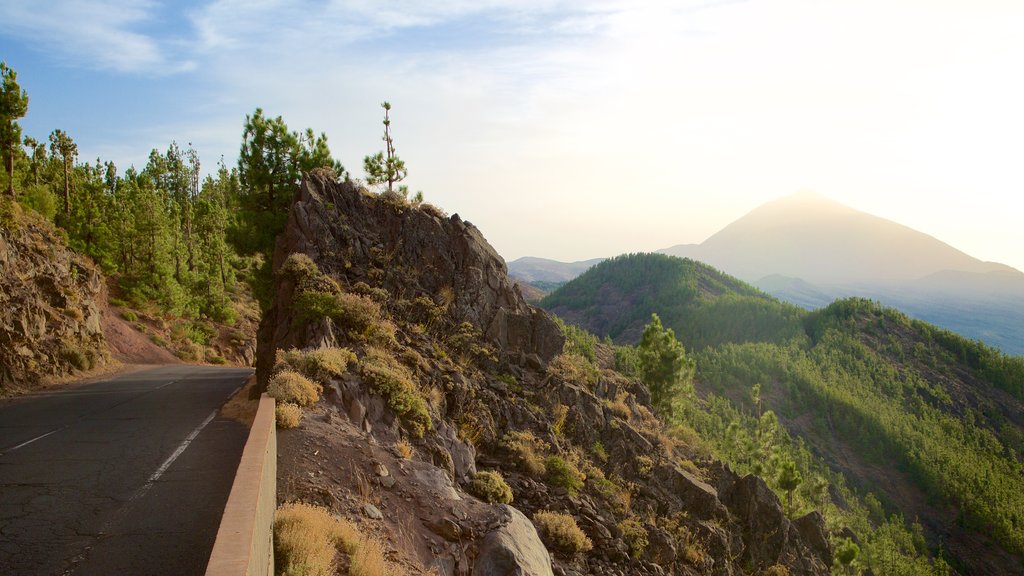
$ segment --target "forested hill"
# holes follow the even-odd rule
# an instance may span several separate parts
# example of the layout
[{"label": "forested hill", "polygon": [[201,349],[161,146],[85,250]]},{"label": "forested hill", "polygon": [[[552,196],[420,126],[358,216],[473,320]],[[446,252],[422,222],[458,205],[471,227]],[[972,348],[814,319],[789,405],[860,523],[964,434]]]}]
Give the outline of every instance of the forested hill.
[{"label": "forested hill", "polygon": [[782,303],[745,283],[697,261],[658,254],[630,254],[603,261],[543,299],[540,305],[569,322],[600,336],[608,336],[618,343],[637,343],[652,312],[658,313],[665,325],[674,328],[681,341],[689,348],[700,348],[726,342],[761,341],[784,342],[803,333],[800,321],[803,312],[795,306]]},{"label": "forested hill", "polygon": [[[773,462],[759,447],[766,423],[754,416],[771,410],[796,446],[794,458],[804,467],[804,478],[828,478],[857,487],[867,513],[858,531],[862,533],[863,561],[878,573],[928,573],[892,570],[870,557],[906,549],[906,545],[876,541],[879,531],[909,525],[916,519],[932,553],[944,555],[966,574],[1019,574],[1024,546],[1024,361],[864,299],[841,300],[813,313],[792,308],[704,265],[658,255],[630,255],[603,263],[544,299],[543,305],[596,334],[626,341],[635,339],[633,325],[654,313],[685,342],[697,364],[696,383],[700,396],[680,410],[680,418],[710,441],[715,452],[741,470],[764,472]],[[826,513],[836,528],[859,523],[840,510],[858,508],[829,490]],[[813,481],[798,488],[813,500]]]}]

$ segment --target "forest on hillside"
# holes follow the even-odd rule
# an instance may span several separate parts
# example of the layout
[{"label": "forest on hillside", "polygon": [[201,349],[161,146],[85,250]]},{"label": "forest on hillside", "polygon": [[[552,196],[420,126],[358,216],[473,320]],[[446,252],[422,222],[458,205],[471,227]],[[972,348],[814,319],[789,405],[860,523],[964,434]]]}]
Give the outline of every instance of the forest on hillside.
[{"label": "forest on hillside", "polygon": [[305,171],[323,170],[337,178],[348,177],[342,165],[332,155],[325,134],[290,129],[281,116],[271,117],[258,108],[243,120],[238,165],[228,166],[222,158],[208,171],[193,145],[170,142],[163,150],[152,149],[144,166],[119,169],[111,160],[84,158],[73,135],[58,127],[48,134],[23,134],[19,122],[29,111],[29,95],[18,85],[16,72],[3,64],[0,98],[0,151],[4,159],[4,225],[12,225],[11,201],[42,215],[55,224],[73,249],[92,258],[119,287],[119,304],[187,318],[203,318],[230,325],[239,312],[237,303],[250,287],[259,301],[267,302],[274,238],[283,228],[294,191]]},{"label": "forest on hillside", "polygon": [[[602,337],[620,338],[621,367],[630,371],[632,345],[653,313],[680,338],[695,366],[696,393],[681,394],[669,418],[705,440],[711,452],[742,472],[754,472],[772,480],[781,497],[794,496],[794,514],[819,509],[836,534],[849,527],[859,538],[861,553],[858,565],[883,574],[931,574],[938,566],[926,556],[943,558],[968,574],[1017,566],[1024,551],[1024,402],[1024,361],[862,298],[843,299],[812,313],[778,301],[703,264],[668,256],[637,254],[603,262],[543,300],[543,306]],[[794,463],[801,481],[785,490],[781,479],[790,462]],[[921,495],[920,501],[901,501],[908,493]]]}]

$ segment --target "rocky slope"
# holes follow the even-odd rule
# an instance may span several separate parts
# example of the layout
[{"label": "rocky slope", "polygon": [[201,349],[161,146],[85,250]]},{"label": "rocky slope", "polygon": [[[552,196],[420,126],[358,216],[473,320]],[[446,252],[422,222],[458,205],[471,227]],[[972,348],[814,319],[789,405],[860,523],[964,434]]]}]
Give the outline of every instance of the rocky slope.
[{"label": "rocky slope", "polygon": [[106,362],[108,357],[101,325],[102,277],[95,265],[70,250],[56,229],[44,219],[31,212],[22,213],[21,208],[7,206],[3,224],[0,228],[0,395],[33,388],[48,378],[67,375],[76,371],[91,369]]},{"label": "rocky slope", "polygon": [[651,414],[647,389],[611,370],[611,352],[599,345],[590,358],[563,352],[565,338],[549,314],[528,305],[507,277],[504,263],[472,224],[426,205],[414,208],[398,198],[376,196],[323,175],[311,175],[299,189],[275,255],[276,293],[260,329],[257,365],[260,382],[274,390],[288,364],[302,355],[286,350],[348,349],[353,365],[325,379],[322,399],[306,408],[302,423],[279,435],[279,500],[320,503],[384,541],[389,559],[412,573],[463,574],[749,574],[785,566],[790,574],[825,574],[832,556],[821,518],[814,513],[791,522],[771,490],[756,476],[739,477],[722,464],[704,459]]}]

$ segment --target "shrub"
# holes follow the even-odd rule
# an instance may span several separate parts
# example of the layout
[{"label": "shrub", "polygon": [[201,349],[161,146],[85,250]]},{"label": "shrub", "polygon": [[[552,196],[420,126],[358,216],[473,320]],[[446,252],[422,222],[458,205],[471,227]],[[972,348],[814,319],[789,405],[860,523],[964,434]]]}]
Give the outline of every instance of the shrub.
[{"label": "shrub", "polygon": [[330,318],[352,338],[367,340],[380,343],[394,342],[395,326],[383,318],[380,306],[369,297],[350,293],[332,293],[314,290],[302,292],[296,299],[294,304],[297,321],[304,324],[320,320],[325,317]]},{"label": "shrub", "polygon": [[648,532],[641,523],[634,519],[630,518],[624,520],[617,525],[623,535],[623,539],[630,548],[630,556],[633,558],[639,558],[643,553],[649,544]]},{"label": "shrub", "polygon": [[511,489],[499,472],[483,471],[476,473],[472,481],[467,488],[469,493],[489,503],[508,504],[513,501],[513,495]]},{"label": "shrub", "polygon": [[294,253],[289,255],[279,270],[279,274],[290,276],[297,281],[301,281],[314,276],[320,274],[320,270],[316,264],[308,255],[300,253]]},{"label": "shrub", "polygon": [[640,455],[635,458],[635,464],[637,475],[643,478],[649,477],[653,470],[654,464],[653,459],[645,455]]},{"label": "shrub", "polygon": [[592,447],[592,451],[596,458],[602,462],[608,462],[608,454],[603,444],[599,441],[595,441]]},{"label": "shrub", "polygon": [[370,348],[360,363],[360,373],[369,385],[371,392],[382,397],[390,408],[396,412],[403,424],[415,438],[421,438],[433,424],[425,400],[412,380],[411,372],[387,353],[379,349]]},{"label": "shrub", "polygon": [[763,576],[790,576],[790,572],[786,566],[780,564],[776,564],[769,567],[763,572]]},{"label": "shrub", "polygon": [[589,551],[593,548],[592,542],[578,526],[574,518],[570,515],[561,513],[545,511],[539,511],[533,515],[534,522],[538,528],[544,541],[550,546],[571,555]]},{"label": "shrub", "polygon": [[205,357],[205,347],[190,340],[186,340],[180,343],[175,351],[176,356],[187,362],[197,362],[201,360]]},{"label": "shrub", "polygon": [[405,573],[399,567],[390,563],[385,559],[383,546],[379,540],[371,537],[363,537],[355,551],[351,556],[348,576],[399,576]]},{"label": "shrub", "polygon": [[346,373],[350,363],[355,362],[356,358],[352,352],[345,348],[323,347],[309,351],[304,355],[303,372],[311,378],[322,382],[339,377]]},{"label": "shrub", "polygon": [[571,353],[564,353],[555,357],[549,364],[547,369],[549,374],[553,375],[567,382],[576,384],[588,388],[592,387],[597,381],[599,377],[599,370],[581,354]]},{"label": "shrub", "polygon": [[335,518],[324,508],[297,503],[282,505],[275,514],[274,527],[274,538],[275,560],[279,574],[313,576],[332,576],[335,572],[335,560],[336,552],[339,548],[348,553],[354,552],[359,545],[359,534],[355,527],[349,522]]},{"label": "shrub", "polygon": [[122,313],[123,319],[129,322],[134,322],[138,320],[138,316],[137,313],[131,310],[127,310]]},{"label": "shrub", "polygon": [[544,463],[547,472],[546,476],[549,484],[559,487],[565,488],[571,496],[575,496],[584,485],[585,477],[578,469],[577,467],[560,456],[554,455],[547,457]]},{"label": "shrub", "polygon": [[286,429],[290,429],[298,426],[302,417],[302,409],[295,404],[287,402],[277,402],[275,411],[277,428]]},{"label": "shrub", "polygon": [[403,439],[397,442],[395,446],[397,452],[400,457],[407,460],[411,458],[413,453],[413,447],[408,441]]},{"label": "shrub", "polygon": [[541,455],[548,447],[547,443],[539,439],[529,431],[515,431],[505,435],[502,442],[505,447],[511,452],[514,458],[523,470],[529,475],[535,478],[541,478],[547,473],[544,461]]},{"label": "shrub", "polygon": [[268,384],[267,393],[278,401],[291,403],[301,406],[307,406],[318,401],[321,387],[301,374],[290,370],[283,370],[274,375]]}]

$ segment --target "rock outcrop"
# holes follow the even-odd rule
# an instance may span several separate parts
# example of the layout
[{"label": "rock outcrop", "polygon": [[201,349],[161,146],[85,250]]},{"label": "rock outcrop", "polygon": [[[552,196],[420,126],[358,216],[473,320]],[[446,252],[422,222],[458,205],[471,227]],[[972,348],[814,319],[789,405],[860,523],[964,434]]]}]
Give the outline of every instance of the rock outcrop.
[{"label": "rock outcrop", "polygon": [[94,264],[70,250],[60,234],[49,222],[34,213],[21,213],[16,208],[14,216],[0,228],[0,394],[34,387],[46,378],[65,375],[77,370],[88,370],[106,362],[107,356],[101,324],[100,304],[103,285],[102,276]]},{"label": "rock outcrop", "polygon": [[[387,290],[392,297],[410,301],[418,296],[445,299],[446,313],[453,322],[471,322],[502,354],[535,355],[545,362],[561,351],[564,338],[547,313],[527,304],[519,290],[508,277],[505,263],[476,227],[456,214],[448,217],[436,210],[414,209],[399,202],[379,201],[349,182],[333,183],[326,177],[313,175],[304,180],[291,208],[285,233],[277,240],[273,270],[278,270],[290,253],[307,254],[327,275],[353,286],[359,282]],[[275,307],[264,317],[259,340],[257,367],[266,374],[276,348],[308,344],[310,333],[293,330],[290,302],[294,286],[279,282]]]},{"label": "rock outcrop", "polygon": [[[321,401],[307,408],[302,425],[279,434],[279,501],[304,500],[328,506],[336,513],[357,520],[387,542],[391,557],[414,570],[433,568],[440,576],[514,574],[541,576],[703,574],[734,576],[784,565],[793,576],[827,575],[831,554],[821,515],[788,520],[776,495],[756,476],[741,477],[671,438],[650,408],[650,394],[642,384],[613,371],[613,353],[601,345],[591,360],[563,352],[565,338],[551,316],[528,305],[507,278],[504,263],[473,225],[427,206],[411,206],[401,199],[372,195],[352,185],[313,174],[302,183],[275,254],[275,298],[261,325],[257,369],[264,383],[280,363],[278,350],[345,347],[357,359],[344,375],[328,378]],[[512,494],[512,503],[490,503],[475,497],[478,472],[497,472]],[[559,512],[558,526],[535,528],[533,520],[553,522],[540,512]],[[378,513],[367,516],[367,503]]]}]

